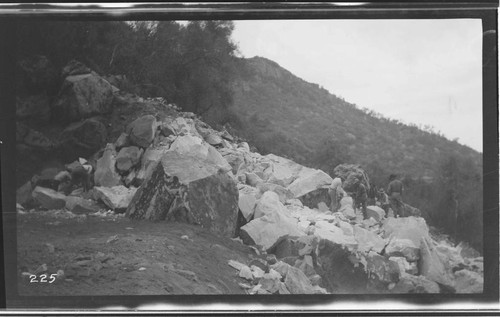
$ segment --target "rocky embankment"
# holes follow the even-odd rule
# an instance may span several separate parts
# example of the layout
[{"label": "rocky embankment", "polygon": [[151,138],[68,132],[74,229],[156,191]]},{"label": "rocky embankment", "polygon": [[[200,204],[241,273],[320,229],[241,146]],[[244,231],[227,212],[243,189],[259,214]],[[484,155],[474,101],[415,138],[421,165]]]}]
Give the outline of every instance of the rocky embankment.
[{"label": "rocky embankment", "polygon": [[[228,269],[243,279],[240,285],[250,294],[393,293],[436,293],[444,292],[477,293],[483,290],[483,258],[465,244],[453,245],[445,238],[432,234],[423,218],[416,216],[400,218],[387,217],[379,206],[368,206],[368,219],[364,220],[359,210],[354,210],[351,196],[343,198],[339,212],[330,213],[328,189],[333,179],[323,171],[309,168],[273,154],[263,155],[253,151],[248,144],[224,131],[215,130],[191,113],[179,112],[177,107],[159,99],[145,99],[125,93],[79,63],[71,63],[63,72],[64,80],[56,99],[46,111],[46,116],[59,118],[68,124],[61,133],[57,143],[27,123],[18,122],[18,151],[42,150],[56,153],[67,152],[57,158],[75,157],[58,165],[43,169],[17,190],[18,210],[65,209],[76,214],[91,214],[108,210],[146,221],[173,221],[197,224],[222,237],[241,239],[242,243],[252,246],[262,259],[246,263],[229,260]],[[58,175],[65,170],[70,173],[82,169],[83,165],[92,166],[90,191],[77,186],[66,194],[59,191]],[[363,173],[366,184],[368,178],[357,166],[343,165],[334,170],[348,180],[351,174]],[[26,118],[34,111],[19,102],[17,111]]]}]

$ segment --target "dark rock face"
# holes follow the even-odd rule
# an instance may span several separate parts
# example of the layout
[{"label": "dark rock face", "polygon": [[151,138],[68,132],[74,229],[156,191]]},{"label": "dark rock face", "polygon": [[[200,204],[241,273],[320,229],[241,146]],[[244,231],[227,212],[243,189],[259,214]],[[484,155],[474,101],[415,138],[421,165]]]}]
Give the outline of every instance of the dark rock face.
[{"label": "dark rock face", "polygon": [[96,186],[112,187],[120,184],[120,175],[115,171],[116,157],[116,152],[114,148],[113,144],[108,144],[101,158],[97,162],[96,170],[94,174],[94,182]]},{"label": "dark rock face", "polygon": [[111,85],[101,77],[94,73],[87,74],[73,75],[66,77],[56,101],[53,105],[52,112],[54,118],[67,122],[71,122],[97,115],[109,113],[112,109],[113,94]]},{"label": "dark rock face", "polygon": [[33,119],[39,122],[47,122],[50,118],[50,103],[49,98],[45,92],[41,94],[17,97],[16,104],[16,118],[20,120],[29,119]]},{"label": "dark rock face", "polygon": [[139,118],[134,121],[128,126],[127,131],[129,135],[130,140],[133,144],[143,148],[147,148],[151,143],[154,139],[157,126],[156,118],[151,115],[146,115]]},{"label": "dark rock face", "polygon": [[351,253],[345,249],[340,245],[327,240],[320,240],[318,261],[320,264],[323,272],[322,277],[328,291],[333,293],[358,294],[367,293],[368,281],[366,274],[361,265],[354,267],[350,259]]},{"label": "dark rock face", "polygon": [[62,72],[62,76],[64,77],[76,75],[89,74],[92,72],[89,68],[82,63],[76,60],[72,60],[63,68]]},{"label": "dark rock face", "polygon": [[184,221],[198,224],[222,236],[233,237],[236,230],[238,207],[238,192],[235,182],[227,173],[221,172],[217,166],[205,160],[198,157],[180,154],[174,151],[169,151],[162,157],[161,161],[156,167],[150,177],[145,180],[135,195],[127,210],[127,214],[130,218],[139,219],[162,220],[162,219]]},{"label": "dark rock face", "polygon": [[107,137],[107,130],[104,124],[98,120],[93,118],[91,118],[83,121],[71,124],[62,132],[60,137],[63,153],[65,152],[71,156],[68,160],[80,157],[89,157],[100,149],[105,145]]},{"label": "dark rock face", "polygon": [[51,189],[47,188],[40,187],[36,187],[33,191],[32,195],[36,202],[40,204],[43,207],[47,209],[61,209],[65,207],[66,203],[66,196]]},{"label": "dark rock face", "polygon": [[22,60],[18,63],[17,86],[18,92],[22,93],[26,90],[30,93],[38,93],[44,91],[52,91],[57,84],[58,75],[54,67],[46,56],[36,55]]}]

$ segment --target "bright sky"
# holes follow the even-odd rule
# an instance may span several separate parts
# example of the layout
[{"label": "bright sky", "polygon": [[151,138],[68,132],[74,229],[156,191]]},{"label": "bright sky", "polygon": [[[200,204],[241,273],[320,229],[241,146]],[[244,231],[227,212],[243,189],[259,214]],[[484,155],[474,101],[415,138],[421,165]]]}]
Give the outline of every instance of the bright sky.
[{"label": "bright sky", "polygon": [[431,125],[450,139],[458,138],[459,142],[482,152],[482,28],[480,19],[443,19],[439,20],[270,20],[236,21],[233,37],[244,57],[262,56],[274,61],[304,80],[321,85],[332,93],[361,108],[366,107],[389,117],[408,123]]}]

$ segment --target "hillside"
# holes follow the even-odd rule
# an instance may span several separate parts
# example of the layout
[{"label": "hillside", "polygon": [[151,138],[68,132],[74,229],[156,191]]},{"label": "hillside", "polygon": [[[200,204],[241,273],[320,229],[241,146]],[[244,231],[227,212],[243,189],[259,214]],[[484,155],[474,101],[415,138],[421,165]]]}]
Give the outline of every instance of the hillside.
[{"label": "hillside", "polygon": [[458,193],[463,219],[477,219],[477,226],[482,219],[482,154],[474,150],[431,131],[424,131],[415,126],[410,126],[358,107],[330,93],[318,85],[306,82],[272,61],[259,57],[239,60],[233,85],[234,97],[233,112],[238,114],[240,134],[247,138],[263,153],[273,153],[291,158],[305,165],[322,169],[329,173],[340,163],[359,163],[368,173],[373,183],[379,187],[386,187],[388,175],[395,173],[401,176],[408,190],[407,201],[425,211],[437,226],[448,227],[446,222],[451,192]]}]

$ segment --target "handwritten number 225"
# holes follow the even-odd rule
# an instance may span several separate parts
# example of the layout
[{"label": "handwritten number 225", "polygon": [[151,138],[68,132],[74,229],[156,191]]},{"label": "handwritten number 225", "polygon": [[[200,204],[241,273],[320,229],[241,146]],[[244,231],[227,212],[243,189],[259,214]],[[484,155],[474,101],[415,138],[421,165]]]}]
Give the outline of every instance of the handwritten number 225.
[{"label": "handwritten number 225", "polygon": [[[44,283],[49,282],[47,283],[53,283],[56,279],[57,274],[51,274],[50,277],[46,274],[42,274],[41,276],[40,274],[40,281],[37,280],[37,276],[35,275],[30,275],[30,283],[37,283],[39,282]],[[47,278],[49,278],[48,282],[47,280]]]}]

